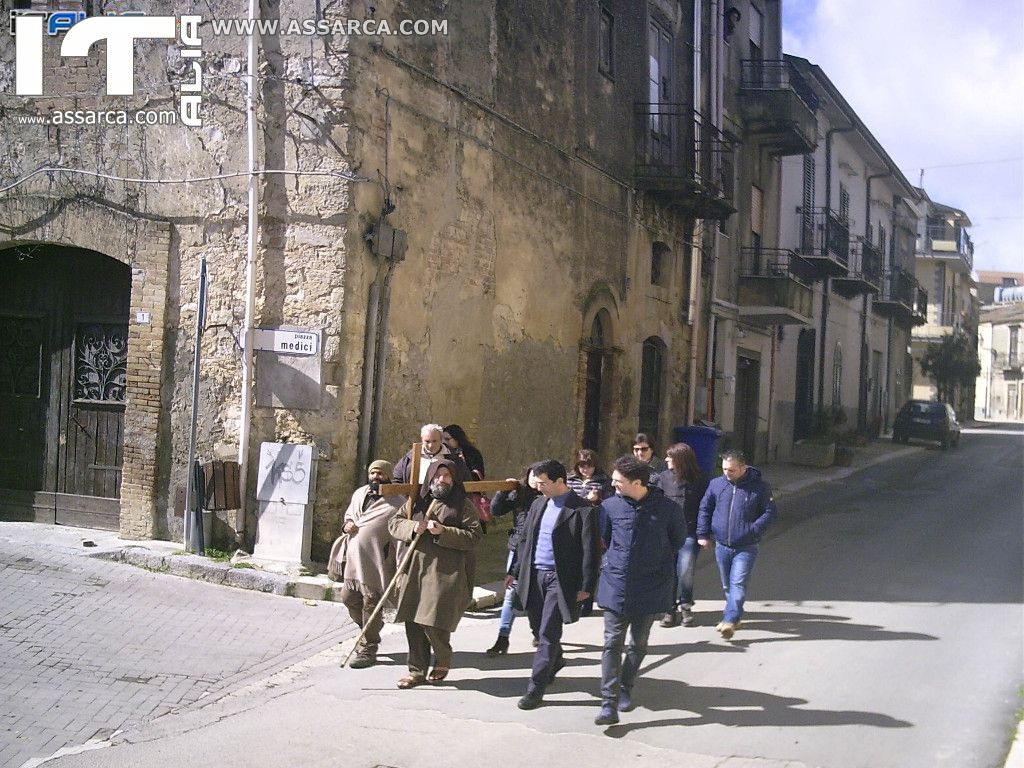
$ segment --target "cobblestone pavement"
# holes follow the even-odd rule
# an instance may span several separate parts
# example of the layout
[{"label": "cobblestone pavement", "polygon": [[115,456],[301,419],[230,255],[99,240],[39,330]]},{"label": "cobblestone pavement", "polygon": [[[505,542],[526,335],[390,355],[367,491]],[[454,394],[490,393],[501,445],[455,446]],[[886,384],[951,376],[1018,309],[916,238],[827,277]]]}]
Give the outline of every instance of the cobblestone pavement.
[{"label": "cobblestone pavement", "polygon": [[135,726],[170,712],[184,710],[202,700],[208,702],[354,635],[354,629],[343,607],[211,585],[84,556],[80,540],[45,525],[26,542],[23,527],[15,541],[5,534],[7,527],[32,524],[0,522],[0,768],[17,768],[33,758],[49,756],[61,747],[103,737],[116,730]]}]

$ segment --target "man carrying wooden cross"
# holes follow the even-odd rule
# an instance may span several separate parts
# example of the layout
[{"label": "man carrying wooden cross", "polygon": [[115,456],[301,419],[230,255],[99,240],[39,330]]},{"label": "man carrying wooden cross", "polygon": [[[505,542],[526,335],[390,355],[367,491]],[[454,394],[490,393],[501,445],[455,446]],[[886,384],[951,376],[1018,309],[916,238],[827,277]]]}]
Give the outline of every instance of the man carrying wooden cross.
[{"label": "man carrying wooden cross", "polygon": [[[482,534],[477,511],[466,495],[461,468],[451,459],[443,458],[431,464],[418,493],[411,496],[398,515],[389,522],[389,530],[394,538],[408,545],[416,544],[409,557],[408,571],[398,576],[399,590],[395,622],[404,622],[409,645],[408,662],[409,673],[398,681],[398,688],[407,689],[429,682],[438,684],[448,675],[452,659],[451,634],[456,628],[472,594],[471,554]],[[434,666],[428,675],[433,650]]]}]

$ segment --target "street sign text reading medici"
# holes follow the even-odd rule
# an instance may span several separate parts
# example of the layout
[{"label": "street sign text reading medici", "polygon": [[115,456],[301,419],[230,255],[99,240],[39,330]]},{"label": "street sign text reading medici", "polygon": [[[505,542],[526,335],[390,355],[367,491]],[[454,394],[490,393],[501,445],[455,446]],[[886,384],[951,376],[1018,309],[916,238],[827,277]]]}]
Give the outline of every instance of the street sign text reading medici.
[{"label": "street sign text reading medici", "polygon": [[179,113],[183,123],[189,126],[200,126],[202,68],[199,59],[202,53],[202,42],[199,36],[201,17],[190,15],[180,17],[128,15],[81,18],[76,16],[67,23],[59,11],[49,14],[11,11],[11,27],[15,34],[16,66],[15,89],[17,96],[43,96],[43,50],[44,28],[51,33],[67,29],[60,47],[60,57],[85,57],[94,43],[106,40],[106,94],[118,96],[134,96],[134,41],[141,39],[175,39],[179,41],[181,58],[190,60],[193,80],[180,84]]}]

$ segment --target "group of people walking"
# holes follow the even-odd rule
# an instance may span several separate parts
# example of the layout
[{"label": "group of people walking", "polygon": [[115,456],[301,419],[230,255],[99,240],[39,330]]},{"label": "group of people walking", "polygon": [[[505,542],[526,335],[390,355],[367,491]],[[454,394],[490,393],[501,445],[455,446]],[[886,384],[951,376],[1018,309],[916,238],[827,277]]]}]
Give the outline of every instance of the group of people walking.
[{"label": "group of people walking", "polygon": [[[692,624],[694,569],[699,549],[713,546],[727,604],[717,630],[728,640],[740,625],[746,591],[761,536],[777,514],[771,489],[738,451],[727,452],[722,459],[722,476],[708,482],[690,446],[679,442],[668,449],[663,465],[646,435],[637,434],[632,454],[615,459],[607,476],[593,450],[579,450],[571,472],[553,458],[534,463],[517,478],[513,489],[496,493],[489,507],[494,516],[511,515],[505,585],[497,638],[488,656],[507,654],[515,613],[527,614],[535,648],[528,683],[518,706],[528,710],[542,706],[546,690],[566,664],[561,643],[563,627],[587,614],[594,599],[603,611],[604,637],[601,665],[601,709],[594,723],[609,726],[635,707],[634,689],[655,621],[666,627]],[[421,429],[422,454],[418,490],[407,498],[380,495],[391,464],[375,460],[368,470],[369,483],[356,491],[346,512],[342,534],[332,550],[329,572],[343,583],[342,600],[363,632],[350,666],[357,668],[374,665],[380,638],[380,605],[390,599],[396,611],[394,621],[404,623],[409,648],[408,673],[398,680],[399,689],[443,681],[452,667],[451,635],[469,603],[475,578],[475,548],[482,534],[479,507],[465,490],[464,481],[483,478],[483,459],[461,429],[430,424]],[[409,454],[390,471],[394,482],[408,482],[413,467]]]}]

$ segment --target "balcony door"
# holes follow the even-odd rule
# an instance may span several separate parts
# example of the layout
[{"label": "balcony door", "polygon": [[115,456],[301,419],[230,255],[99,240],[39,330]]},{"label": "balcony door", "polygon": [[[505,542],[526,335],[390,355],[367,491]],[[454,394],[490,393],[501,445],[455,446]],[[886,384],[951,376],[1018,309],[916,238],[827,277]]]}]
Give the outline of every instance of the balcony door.
[{"label": "balcony door", "polygon": [[669,104],[672,100],[673,86],[671,77],[672,69],[672,37],[667,30],[658,23],[652,20],[649,25],[648,53],[649,57],[649,89],[648,96],[651,105],[649,159],[655,165],[675,165],[673,158],[672,126],[679,121],[679,116],[673,114]]}]

